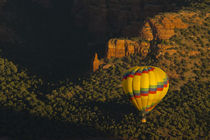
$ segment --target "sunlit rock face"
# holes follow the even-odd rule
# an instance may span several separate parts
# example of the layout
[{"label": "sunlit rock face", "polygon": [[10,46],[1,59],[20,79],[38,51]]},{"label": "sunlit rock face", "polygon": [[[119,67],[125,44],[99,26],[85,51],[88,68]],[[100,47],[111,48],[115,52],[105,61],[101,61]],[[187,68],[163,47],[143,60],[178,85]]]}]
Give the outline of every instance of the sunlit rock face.
[{"label": "sunlit rock face", "polygon": [[141,31],[141,35],[143,39],[150,41],[154,39],[165,40],[169,39],[175,34],[174,29],[184,29],[188,27],[188,24],[184,23],[181,19],[178,14],[168,14],[163,16],[159,15],[154,18],[147,21],[146,22],[143,27]]},{"label": "sunlit rock face", "polygon": [[148,49],[149,51],[150,44],[146,42],[141,42],[141,43],[139,42],[126,39],[110,39],[108,42],[107,48],[107,52],[106,56],[109,60],[112,57],[120,58],[125,56],[129,56],[131,54],[137,53],[141,55],[143,57],[145,57],[148,53]]},{"label": "sunlit rock face", "polygon": [[110,41],[109,39],[108,45],[107,58],[115,57],[119,57],[117,58],[125,56],[125,47],[126,43],[125,45],[126,41],[124,40],[119,40],[111,39]]},{"label": "sunlit rock face", "polygon": [[[171,14],[158,15],[151,19],[145,21],[145,22],[142,29],[140,31],[140,38],[147,41],[167,41],[172,37],[175,35],[175,29],[184,29],[188,28],[189,25],[188,24],[183,22],[181,18],[183,13],[182,14],[170,13]],[[170,49],[174,46],[162,44],[159,44],[155,47],[159,48],[157,49],[158,51],[156,57],[157,58],[158,58],[162,55],[165,55],[166,51],[169,55],[172,55],[177,52],[175,49]]]},{"label": "sunlit rock face", "polygon": [[95,55],[93,62],[93,72],[95,72],[98,68],[99,70],[99,66],[104,63],[102,62],[104,61],[100,61],[98,58],[98,54],[96,52]]},{"label": "sunlit rock face", "polygon": [[154,36],[153,38],[153,32],[151,27],[149,23],[150,22],[146,22],[142,28],[141,33],[140,31],[140,36],[143,37],[141,38],[149,41],[153,40]]},{"label": "sunlit rock face", "polygon": [[[144,58],[147,56],[150,48],[150,43],[146,42],[140,42],[127,39],[110,39],[107,44],[107,48],[106,57],[107,59],[114,58],[120,58],[126,56],[128,56],[135,53],[136,54],[140,54],[141,57]],[[96,52],[93,62],[93,71],[96,71],[103,62],[103,61],[98,59],[98,56]],[[106,69],[106,66],[105,67]]]},{"label": "sunlit rock face", "polygon": [[[109,39],[109,40],[106,47],[107,47],[106,58],[109,59],[113,57],[116,58],[125,57],[123,56],[128,56],[135,53],[141,55],[142,59],[146,57],[149,53],[150,52],[155,50],[155,56],[157,59],[162,56],[167,54],[167,55],[171,56],[177,53],[177,45],[175,45],[171,42],[173,44],[170,44],[170,39],[176,34],[175,30],[178,29],[185,29],[189,27],[187,23],[182,21],[182,18],[185,14],[185,18],[189,18],[191,20],[193,15],[195,16],[195,20],[197,20],[196,17],[199,17],[194,14],[193,14],[181,12],[179,13],[173,13],[154,16],[155,17],[145,20],[143,26],[139,30],[139,36],[138,34],[139,40],[135,41],[127,39]],[[194,56],[199,54],[199,52],[197,51],[193,51],[189,52],[189,56]],[[156,42],[156,45],[153,45],[154,42]],[[200,24],[200,22],[197,23]]]}]

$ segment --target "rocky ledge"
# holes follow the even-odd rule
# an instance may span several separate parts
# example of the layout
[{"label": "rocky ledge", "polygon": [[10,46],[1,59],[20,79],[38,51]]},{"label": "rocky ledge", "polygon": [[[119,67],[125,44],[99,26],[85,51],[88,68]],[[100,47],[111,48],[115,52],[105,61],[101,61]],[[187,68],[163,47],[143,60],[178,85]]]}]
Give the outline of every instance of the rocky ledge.
[{"label": "rocky ledge", "polygon": [[[157,59],[161,56],[166,54],[171,55],[177,53],[177,49],[178,45],[172,41],[170,39],[176,35],[176,30],[181,30],[186,29],[194,25],[189,23],[195,23],[199,25],[201,25],[203,21],[203,19],[199,17],[199,14],[194,12],[180,11],[182,12],[174,13],[167,13],[159,15],[156,15],[155,17],[148,19],[146,19],[143,26],[139,31],[139,35],[136,40],[124,39],[110,39],[107,44],[107,48],[106,57],[108,59],[113,58],[111,57],[119,58],[130,55],[131,54],[138,54],[143,58],[145,58],[148,54],[148,52],[155,51],[157,51],[153,54],[155,54]],[[93,71],[96,71],[103,62],[101,61],[97,58],[97,61],[95,58],[93,62],[93,67],[94,67]],[[190,51],[188,54],[192,56],[197,55],[200,53],[197,51]],[[207,13],[206,18],[210,17]]]}]

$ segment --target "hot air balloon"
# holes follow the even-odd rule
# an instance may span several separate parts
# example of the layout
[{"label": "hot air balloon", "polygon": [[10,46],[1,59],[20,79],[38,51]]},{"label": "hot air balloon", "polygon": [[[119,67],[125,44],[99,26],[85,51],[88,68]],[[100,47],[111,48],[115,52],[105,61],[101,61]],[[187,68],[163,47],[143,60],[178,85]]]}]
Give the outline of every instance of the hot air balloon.
[{"label": "hot air balloon", "polygon": [[165,72],[159,68],[158,67],[150,66],[137,66],[128,70],[124,75],[122,81],[122,86],[124,91],[128,96],[130,99],[132,103],[138,110],[142,112],[142,122],[145,123],[146,121],[146,114],[149,112],[163,99],[167,92],[169,88],[169,81],[167,76]]}]

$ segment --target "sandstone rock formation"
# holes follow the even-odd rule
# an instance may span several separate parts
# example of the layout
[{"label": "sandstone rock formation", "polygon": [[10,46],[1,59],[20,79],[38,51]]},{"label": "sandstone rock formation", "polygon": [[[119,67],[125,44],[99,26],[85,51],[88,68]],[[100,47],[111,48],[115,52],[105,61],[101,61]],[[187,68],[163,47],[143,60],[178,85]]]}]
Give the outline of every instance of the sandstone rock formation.
[{"label": "sandstone rock formation", "polygon": [[125,40],[122,40],[110,39],[108,43],[107,58],[110,59],[112,57],[121,57],[125,56]]},{"label": "sandstone rock formation", "polygon": [[127,40],[126,39],[125,50],[125,56],[130,56],[128,55],[133,54],[139,52],[140,52],[140,50],[139,43],[135,41]]},{"label": "sandstone rock formation", "polygon": [[175,33],[174,29],[184,29],[188,27],[188,24],[184,23],[181,19],[180,15],[178,14],[167,14],[163,15],[160,15],[156,16],[153,18],[146,21],[141,31],[140,30],[141,35],[140,33],[142,39],[150,41],[154,39],[157,40],[167,40],[171,38]]},{"label": "sandstone rock formation", "polygon": [[[141,39],[148,41],[159,41],[168,40],[175,35],[175,29],[184,29],[188,28],[189,25],[188,24],[183,22],[181,18],[182,18],[181,14],[171,13],[170,14],[158,15],[151,19],[148,19],[140,31],[140,35]],[[169,55],[172,55],[177,52],[175,49],[170,49],[173,47],[170,45],[159,44],[157,45],[158,49],[158,52],[156,58],[158,58],[162,55],[165,55],[166,51]]]},{"label": "sandstone rock formation", "polygon": [[[139,54],[143,57],[142,58],[146,57],[149,51],[150,47],[150,43],[149,43],[142,41],[143,42],[134,41],[126,39],[110,39],[108,42],[107,49],[106,58],[109,59],[113,57],[116,58],[120,58],[125,56],[129,56],[131,54],[135,54],[133,53]],[[102,61],[98,59],[98,56],[96,52],[95,57],[93,63],[93,71],[95,71],[100,67],[98,66],[104,63]],[[110,66],[105,67],[107,66],[104,67],[105,69]]]},{"label": "sandstone rock formation", "polygon": [[106,55],[109,60],[112,57],[121,58],[119,57],[129,56],[131,54],[137,53],[143,56],[144,58],[148,53],[149,47],[150,47],[149,43],[143,42],[139,42],[130,40],[122,39],[110,39],[108,43],[107,49],[107,53]]},{"label": "sandstone rock formation", "polygon": [[141,38],[149,41],[153,40],[154,36],[153,38],[153,32],[151,27],[149,23],[150,22],[146,22],[142,28],[141,32],[140,30],[140,36],[143,37]]},{"label": "sandstone rock formation", "polygon": [[101,64],[103,64],[103,62],[98,59],[98,54],[96,52],[95,55],[93,62],[93,72],[94,72],[98,69]]},{"label": "sandstone rock formation", "polygon": [[[144,58],[146,57],[149,52],[152,41],[153,42],[159,42],[161,43],[152,47],[156,47],[157,53],[156,58],[160,58],[159,57],[168,53],[168,55],[172,55],[178,52],[177,51],[174,47],[175,46],[171,45],[162,44],[161,41],[167,41],[172,37],[175,35],[175,29],[183,29],[188,28],[188,24],[183,22],[182,19],[184,13],[180,14],[181,13],[169,13],[171,14],[158,15],[151,19],[146,20],[143,27],[141,28],[140,33],[140,37],[141,41],[134,41],[126,39],[111,39],[108,41],[106,57],[109,59],[112,57],[120,58],[121,57],[127,56],[131,54],[137,53]],[[194,16],[194,14],[187,13],[188,17]],[[197,55],[195,52],[191,52],[192,56]]]}]

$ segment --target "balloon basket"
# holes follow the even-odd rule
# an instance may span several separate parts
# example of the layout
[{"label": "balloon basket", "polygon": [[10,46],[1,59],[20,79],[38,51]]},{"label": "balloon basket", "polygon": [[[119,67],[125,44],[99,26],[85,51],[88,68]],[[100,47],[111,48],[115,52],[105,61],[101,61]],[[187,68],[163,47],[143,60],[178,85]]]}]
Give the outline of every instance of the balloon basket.
[{"label": "balloon basket", "polygon": [[142,123],[146,123],[146,113],[148,112],[143,112],[142,115]]},{"label": "balloon basket", "polygon": [[142,121],[142,123],[146,123],[146,118],[143,118]]}]

